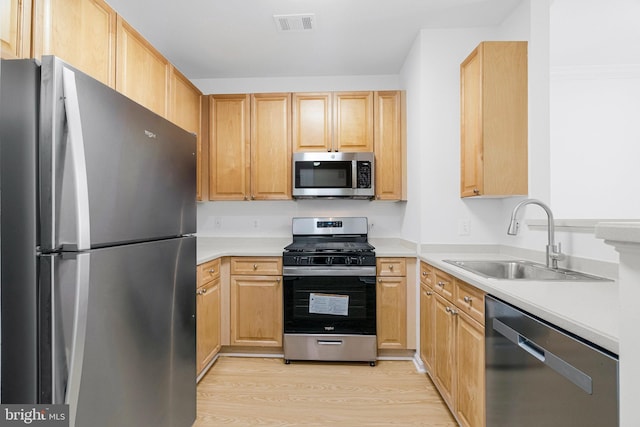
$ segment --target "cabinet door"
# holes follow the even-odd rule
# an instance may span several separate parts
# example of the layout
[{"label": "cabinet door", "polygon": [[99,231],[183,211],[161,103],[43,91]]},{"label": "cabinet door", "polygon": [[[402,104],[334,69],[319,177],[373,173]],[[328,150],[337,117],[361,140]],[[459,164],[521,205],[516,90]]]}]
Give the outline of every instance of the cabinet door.
[{"label": "cabinet door", "polygon": [[406,349],[407,330],[406,309],[407,302],[406,297],[406,277],[379,277],[376,290],[377,308],[377,336],[378,348],[385,349]]},{"label": "cabinet door", "polygon": [[171,67],[170,80],[170,91],[169,118],[172,122],[186,130],[197,135],[200,135],[200,100],[201,92],[183,75],[174,67]]},{"label": "cabinet door", "polygon": [[0,24],[0,29],[1,57],[7,59],[13,59],[26,58],[30,57],[31,25],[31,0],[0,0],[0,16],[2,20]]},{"label": "cabinet door", "polygon": [[483,135],[482,112],[482,56],[481,49],[476,49],[461,66],[461,193],[462,197],[474,196],[483,194],[483,186],[482,175],[483,171],[482,154]]},{"label": "cabinet door", "polygon": [[221,332],[220,328],[221,318],[221,309],[220,305],[221,297],[221,285],[220,278],[218,278],[197,289],[196,303],[197,351],[197,372],[200,373],[214,357],[220,349],[221,345]]},{"label": "cabinet door", "polygon": [[246,346],[282,346],[283,320],[282,297],[282,281],[280,276],[231,276],[231,345]]},{"label": "cabinet door", "polygon": [[120,92],[159,115],[168,118],[170,63],[132,27],[118,15],[117,24],[117,60],[116,89]]},{"label": "cabinet door", "polygon": [[349,152],[373,152],[373,92],[338,92],[334,94],[334,129],[333,136],[334,140],[333,147],[334,151]]},{"label": "cabinet door", "polygon": [[424,284],[421,284],[420,299],[420,356],[428,371],[433,375],[435,347],[435,323],[435,295],[432,289]]},{"label": "cabinet door", "polygon": [[196,135],[197,147],[197,165],[196,196],[197,200],[202,200],[201,183],[202,157],[202,142],[201,92],[183,75],[171,65],[170,82],[170,90],[169,119],[175,124]]},{"label": "cabinet door", "polygon": [[251,199],[262,200],[274,200],[291,199],[291,130],[290,113],[291,95],[287,93],[278,93],[274,94],[257,94],[251,95],[251,161],[250,169],[251,175]]},{"label": "cabinet door", "polygon": [[435,347],[434,366],[435,364],[433,379],[437,384],[444,400],[447,402],[450,408],[455,408],[454,393],[455,377],[456,373],[455,368],[455,317],[452,313],[452,304],[448,301],[436,294],[434,319],[435,327]]},{"label": "cabinet door", "polygon": [[380,200],[406,200],[406,150],[404,112],[404,93],[400,91],[387,91],[385,92],[376,92],[374,98],[374,136],[375,158],[375,184],[376,198]]},{"label": "cabinet door", "polygon": [[293,152],[331,151],[332,147],[332,93],[294,93],[292,96],[292,130]]},{"label": "cabinet door", "polygon": [[239,95],[214,95],[210,96],[209,184],[209,200],[242,200],[248,198],[249,193],[250,137],[250,98],[248,94]]},{"label": "cabinet door", "polygon": [[463,426],[474,427],[481,427],[485,425],[485,376],[484,327],[463,313],[457,315],[456,350],[457,380],[456,391],[456,407],[457,417]]},{"label": "cabinet door", "polygon": [[461,75],[461,196],[495,196],[526,195],[528,190],[528,149],[527,145],[528,125],[527,42],[483,42],[464,60],[460,67]]},{"label": "cabinet door", "polygon": [[55,55],[110,87],[115,87],[116,69],[116,32],[117,14],[102,0],[44,0],[35,2],[34,21],[34,57],[39,58],[43,55]]}]

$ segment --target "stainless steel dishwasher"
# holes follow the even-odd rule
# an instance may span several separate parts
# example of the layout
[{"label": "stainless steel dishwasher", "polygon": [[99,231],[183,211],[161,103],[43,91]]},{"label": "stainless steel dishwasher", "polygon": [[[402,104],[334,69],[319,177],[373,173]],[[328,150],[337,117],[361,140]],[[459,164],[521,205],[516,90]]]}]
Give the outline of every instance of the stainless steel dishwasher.
[{"label": "stainless steel dishwasher", "polygon": [[486,296],[485,336],[486,344],[486,423],[487,427],[566,426],[618,426],[618,357],[569,333],[492,296]]}]

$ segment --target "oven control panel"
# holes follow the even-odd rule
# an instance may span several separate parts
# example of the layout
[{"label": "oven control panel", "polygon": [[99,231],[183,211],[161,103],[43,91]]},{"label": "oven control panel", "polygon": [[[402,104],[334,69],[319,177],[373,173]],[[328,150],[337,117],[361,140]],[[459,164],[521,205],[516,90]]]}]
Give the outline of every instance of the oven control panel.
[{"label": "oven control panel", "polygon": [[335,265],[372,266],[376,266],[375,254],[357,255],[306,255],[287,253],[283,253],[283,264],[293,266],[318,266]]},{"label": "oven control panel", "polygon": [[341,228],[344,226],[343,225],[342,221],[317,221],[316,226],[318,228]]}]

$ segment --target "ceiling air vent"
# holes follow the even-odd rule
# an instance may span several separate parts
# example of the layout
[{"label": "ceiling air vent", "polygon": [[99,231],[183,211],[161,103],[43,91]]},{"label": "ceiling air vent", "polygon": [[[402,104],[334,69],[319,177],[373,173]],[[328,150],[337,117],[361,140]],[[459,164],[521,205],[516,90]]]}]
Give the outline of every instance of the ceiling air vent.
[{"label": "ceiling air vent", "polygon": [[289,15],[273,15],[277,28],[279,32],[301,32],[312,31],[315,27],[315,14],[293,14]]}]

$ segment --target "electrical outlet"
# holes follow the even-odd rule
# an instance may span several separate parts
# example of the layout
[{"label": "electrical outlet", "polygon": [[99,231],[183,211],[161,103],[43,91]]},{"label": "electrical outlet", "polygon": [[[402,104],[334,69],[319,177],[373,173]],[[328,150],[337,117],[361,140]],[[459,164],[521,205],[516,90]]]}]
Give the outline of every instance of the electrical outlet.
[{"label": "electrical outlet", "polygon": [[461,236],[466,236],[470,235],[470,220],[468,219],[460,219],[458,223],[458,234]]},{"label": "electrical outlet", "polygon": [[220,217],[215,217],[214,220],[214,229],[218,229],[218,230],[222,228],[222,218]]},{"label": "electrical outlet", "polygon": [[253,228],[255,229],[259,229],[260,227],[260,220],[258,219],[254,219],[253,222]]}]

